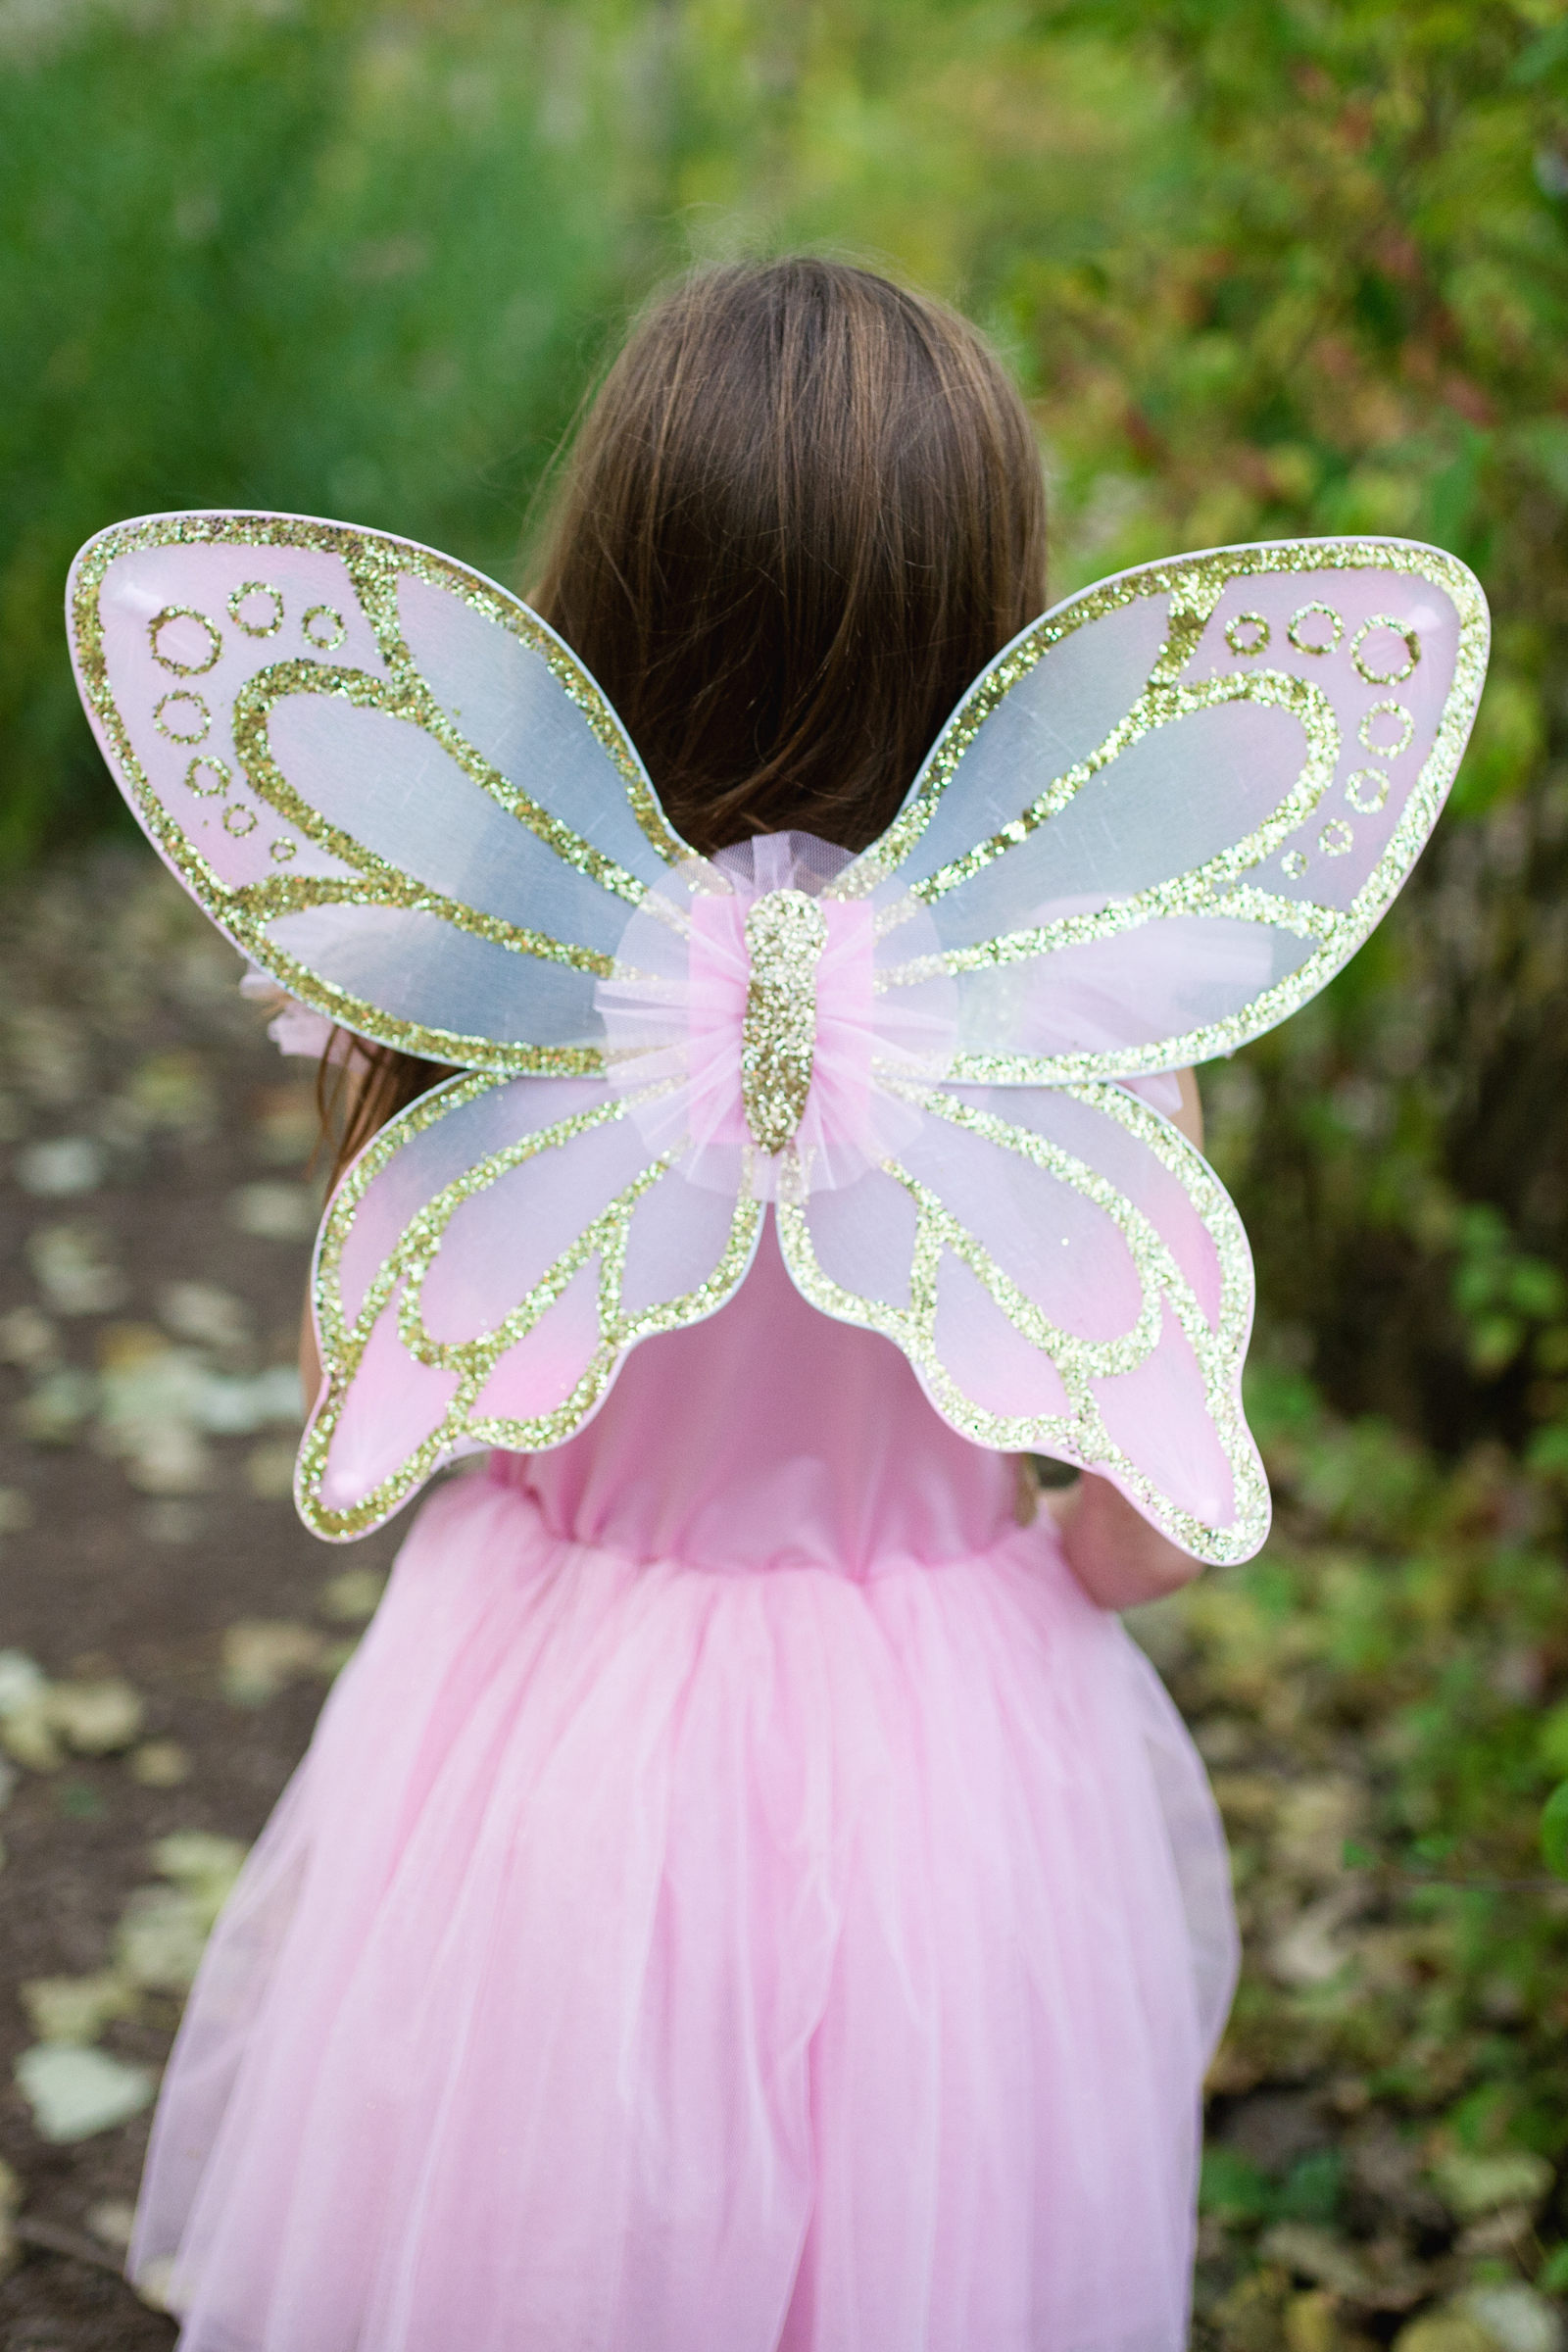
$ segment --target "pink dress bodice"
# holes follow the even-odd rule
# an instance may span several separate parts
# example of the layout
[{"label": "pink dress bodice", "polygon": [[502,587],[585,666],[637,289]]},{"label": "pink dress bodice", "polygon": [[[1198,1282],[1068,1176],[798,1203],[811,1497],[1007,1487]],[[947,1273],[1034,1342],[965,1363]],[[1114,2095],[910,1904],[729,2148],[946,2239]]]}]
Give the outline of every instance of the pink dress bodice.
[{"label": "pink dress bodice", "polygon": [[1014,1458],[970,1445],[947,1426],[927,1402],[906,1358],[883,1337],[828,1319],[800,1297],[783,1266],[770,1210],[757,1259],[735,1298],[706,1322],[646,1342],[632,1353],[599,1414],[578,1436],[547,1454],[492,1456],[492,1476],[532,1495],[551,1534],[643,1559],[677,1559],[699,1568],[739,1571],[809,1565],[861,1579],[906,1565],[934,1565],[986,1551],[1014,1529]]}]

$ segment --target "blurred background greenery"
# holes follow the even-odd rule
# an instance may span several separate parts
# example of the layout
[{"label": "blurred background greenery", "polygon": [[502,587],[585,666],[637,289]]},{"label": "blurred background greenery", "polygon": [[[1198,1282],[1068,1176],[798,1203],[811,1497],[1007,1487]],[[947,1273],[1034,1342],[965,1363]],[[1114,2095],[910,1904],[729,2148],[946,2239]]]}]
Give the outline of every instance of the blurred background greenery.
[{"label": "blurred background greenery", "polygon": [[[1250,1399],[1282,1503],[1281,1534],[1260,1566],[1208,1587],[1188,1622],[1195,1705],[1217,1673],[1235,1710],[1335,1732],[1380,1726],[1364,1869],[1529,1876],[1541,1797],[1568,1769],[1563,1506],[1568,1477],[1568,12],[1559,0],[0,0],[0,855],[12,870],[122,821],[71,690],[59,606],[68,560],[88,533],[129,513],[183,505],[259,504],[350,516],[427,539],[522,585],[528,520],[560,436],[637,301],[689,261],[809,246],[861,258],[959,301],[997,339],[1034,407],[1053,488],[1055,594],[1127,563],[1228,540],[1352,529],[1423,535],[1474,564],[1494,601],[1497,650],[1475,740],[1435,845],[1378,937],[1313,1007],[1204,1079],[1213,1156],[1249,1217],[1261,1288]],[[1410,2058],[1397,2098],[1456,2101],[1457,2132],[1513,2132],[1553,2154],[1568,2138],[1563,1923],[1485,1888],[1454,1916],[1444,2044],[1472,2051],[1446,2089]],[[1494,1985],[1515,1982],[1517,2031],[1465,2025],[1463,1984]]]}]

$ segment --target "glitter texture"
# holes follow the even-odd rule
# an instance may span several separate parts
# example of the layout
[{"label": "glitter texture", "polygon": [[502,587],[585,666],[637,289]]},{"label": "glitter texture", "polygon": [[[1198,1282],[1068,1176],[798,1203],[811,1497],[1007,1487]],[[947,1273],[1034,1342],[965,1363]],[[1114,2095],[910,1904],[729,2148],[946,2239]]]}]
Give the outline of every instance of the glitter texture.
[{"label": "glitter texture", "polygon": [[751,966],[741,1045],[742,1097],[747,1127],[764,1152],[777,1153],[793,1139],[805,1110],[811,1080],[817,1021],[815,970],[827,938],[827,922],[815,901],[798,889],[779,889],[760,897],[746,916],[745,936]]}]

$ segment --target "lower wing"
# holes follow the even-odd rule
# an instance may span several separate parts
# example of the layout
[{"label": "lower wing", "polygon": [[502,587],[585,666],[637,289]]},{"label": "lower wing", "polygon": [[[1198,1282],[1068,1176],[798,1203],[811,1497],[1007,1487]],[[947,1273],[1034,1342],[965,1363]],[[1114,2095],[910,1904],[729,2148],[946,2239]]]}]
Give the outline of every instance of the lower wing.
[{"label": "lower wing", "polygon": [[755,1200],[690,1185],[679,1171],[679,1152],[653,1152],[629,1110],[634,1101],[597,1080],[495,1077],[469,1072],[429,1093],[380,1132],[352,1165],[331,1201],[318,1244],[312,1293],[325,1383],[300,1451],[295,1494],[303,1519],[322,1538],[352,1540],[383,1522],[447,1460],[490,1446],[541,1451],[575,1434],[604,1399],[627,1351],[642,1339],[703,1319],[734,1293],[753,1258],[764,1211]]},{"label": "lower wing", "polygon": [[1174,1127],[1114,1083],[1054,1088],[947,1088],[925,1099],[922,1128],[901,1154],[850,1187],[777,1208],[781,1248],[796,1287],[824,1313],[885,1334],[907,1355],[935,1408],[960,1433],[987,1446],[1046,1452],[1106,1476],[1179,1546],[1208,1563],[1241,1560],[1259,1548],[1269,1526],[1268,1483],[1242,1410],[1240,1381],[1254,1301],[1250,1254],[1239,1215],[1207,1163]]}]

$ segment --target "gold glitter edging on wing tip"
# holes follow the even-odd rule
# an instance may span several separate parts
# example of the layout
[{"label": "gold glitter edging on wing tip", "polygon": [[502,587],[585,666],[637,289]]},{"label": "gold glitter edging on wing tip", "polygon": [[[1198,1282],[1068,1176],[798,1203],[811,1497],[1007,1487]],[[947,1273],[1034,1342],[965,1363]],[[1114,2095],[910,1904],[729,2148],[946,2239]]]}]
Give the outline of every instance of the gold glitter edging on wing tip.
[{"label": "gold glitter edging on wing tip", "polygon": [[[626,1248],[640,1200],[676,1171],[678,1152],[653,1159],[583,1227],[495,1329],[465,1342],[435,1342],[423,1327],[420,1294],[448,1226],[463,1203],[528,1160],[624,1117],[641,1097],[613,1097],[564,1117],[486,1154],[434,1194],[410,1220],[372,1277],[357,1315],[347,1316],[341,1295],[341,1262],[361,1204],[377,1177],[416,1137],[507,1080],[476,1071],[434,1089],[379,1134],[349,1170],[323,1220],[312,1281],[326,1389],[300,1449],[294,1488],[299,1514],[313,1532],[329,1541],[351,1541],[384,1522],[448,1459],[478,1445],[529,1452],[560,1445],[583,1425],[607,1394],[628,1349],[644,1339],[703,1319],[723,1304],[743,1279],[756,1249],[764,1210],[748,1193],[738,1198],[722,1252],[706,1280],[688,1293],[627,1313],[622,1304]],[[332,1509],[319,1494],[335,1431],[375,1324],[390,1307],[397,1312],[399,1340],[413,1361],[458,1374],[458,1386],[442,1420],[395,1470],[352,1505]],[[596,1347],[568,1396],[554,1410],[523,1421],[475,1415],[472,1408],[501,1358],[530,1332],[580,1271],[598,1259]]]},{"label": "gold glitter edging on wing tip", "polygon": [[[1384,914],[1426,841],[1460,761],[1485,674],[1490,625],[1480,585],[1455,558],[1417,543],[1355,540],[1293,542],[1229,550],[1149,565],[1090,589],[1033,625],[978,683],[935,746],[910,801],[886,834],[830,886],[830,895],[861,896],[889,878],[911,852],[980,728],[1007,692],[1073,629],[1145,596],[1171,595],[1171,633],[1133,710],[1097,752],[1055,780],[1008,826],[914,887],[878,915],[879,934],[897,927],[910,906],[932,903],[1024,839],[1139,735],[1199,709],[1239,701],[1292,704],[1297,694],[1309,753],[1294,786],[1261,825],[1212,860],[1097,912],[989,940],[879,972],[878,989],[1016,961],[1180,914],[1221,917],[1289,930],[1319,943],[1307,959],[1225,1019],[1130,1049],[1051,1056],[969,1051],[955,1059],[956,1083],[1048,1084],[1137,1075],[1231,1053],[1298,1010],[1354,954]],[[1332,779],[1340,746],[1332,710],[1310,681],[1278,671],[1227,672],[1187,687],[1176,683],[1229,581],[1260,573],[1386,568],[1425,579],[1450,598],[1460,624],[1454,671],[1428,756],[1389,843],[1349,906],[1343,911],[1258,889],[1243,880],[1315,807]]]},{"label": "gold glitter edging on wing tip", "polygon": [[[1095,1168],[1038,1134],[947,1094],[923,1096],[926,1110],[1019,1156],[1082,1194],[1112,1218],[1127,1245],[1142,1289],[1137,1323],[1116,1342],[1086,1342],[1058,1330],[1002,1272],[985,1249],[934,1193],[894,1161],[881,1171],[903,1187],[916,1206],[907,1309],[852,1292],[825,1274],[812,1249],[808,1208],[781,1200],[776,1211],[781,1248],[793,1281],[818,1311],[880,1333],[902,1348],[942,1417],[970,1441],[1001,1450],[1043,1450],[1116,1477],[1160,1529],[1205,1563],[1224,1564],[1252,1556],[1266,1536],[1270,1513],[1267,1484],[1240,1405],[1239,1383],[1252,1310],[1251,1257],[1239,1216],[1213,1170],[1175,1129],[1116,1085],[1090,1083],[1060,1090],[1109,1116],[1149,1147],[1184,1189],[1216,1251],[1221,1277],[1219,1318],[1210,1325],[1169,1249],[1148,1218]],[[1191,1344],[1203,1380],[1206,1408],[1234,1480],[1235,1515],[1227,1528],[1212,1528],[1175,1504],[1107,1434],[1090,1383],[1136,1367],[1157,1339],[1164,1301]],[[943,1365],[936,1343],[937,1278],[945,1250],[967,1267],[1020,1335],[1053,1361],[1073,1406],[1072,1416],[1000,1416],[968,1396]]]},{"label": "gold glitter edging on wing tip", "polygon": [[[565,862],[634,907],[645,894],[641,883],[484,761],[429,693],[400,633],[396,581],[405,573],[454,593],[536,652],[584,716],[620,777],[640,829],[662,858],[675,865],[693,855],[666,824],[624,728],[582,665],[526,607],[448,559],[382,534],[282,515],[164,515],[115,527],[90,544],[74,577],[72,629],[82,685],[149,834],[209,914],[302,1002],[361,1034],[429,1058],[511,1072],[587,1074],[601,1066],[595,1047],[513,1045],[400,1018],[323,978],[272,941],[268,926],[281,916],[325,904],[414,909],[516,953],[604,976],[612,957],[488,915],[430,889],[330,823],[291,789],[270,753],[266,723],[276,701],[305,691],[333,694],[419,725],[475,781]],[[233,724],[237,752],[257,798],[353,871],[350,878],[276,873],[249,885],[225,885],[147,782],[109,685],[97,598],[107,568],[121,555],[153,545],[306,546],[343,561],[387,668],[387,678],[296,658],[270,664],[253,675],[235,698]]]}]

